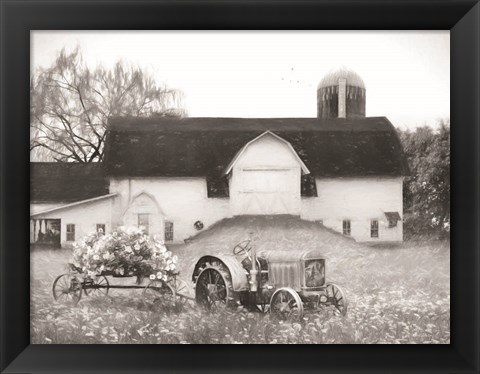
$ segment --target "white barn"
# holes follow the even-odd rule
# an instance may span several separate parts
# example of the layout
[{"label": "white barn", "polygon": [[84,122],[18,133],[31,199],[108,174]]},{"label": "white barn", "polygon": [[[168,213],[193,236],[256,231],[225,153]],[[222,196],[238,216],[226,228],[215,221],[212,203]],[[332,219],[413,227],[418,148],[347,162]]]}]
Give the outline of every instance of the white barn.
[{"label": "white barn", "polygon": [[167,242],[180,243],[222,219],[238,215],[272,215],[287,214],[318,223],[363,242],[397,242],[403,240],[403,178],[410,172],[395,127],[384,117],[365,117],[365,87],[360,77],[350,70],[340,69],[325,76],[317,90],[318,118],[169,118],[115,118],[111,120],[105,147],[105,161],[100,164],[31,163],[31,242],[67,244],[92,231],[100,229],[110,231],[120,225],[141,225],[151,234],[161,235]]}]

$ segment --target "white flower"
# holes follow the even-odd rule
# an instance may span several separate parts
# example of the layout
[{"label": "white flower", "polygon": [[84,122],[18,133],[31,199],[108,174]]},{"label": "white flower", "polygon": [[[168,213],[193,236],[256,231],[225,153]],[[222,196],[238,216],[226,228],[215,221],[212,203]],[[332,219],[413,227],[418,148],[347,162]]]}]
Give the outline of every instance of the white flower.
[{"label": "white flower", "polygon": [[108,260],[110,258],[110,254],[108,252],[102,255],[103,259]]},{"label": "white flower", "polygon": [[161,279],[163,275],[163,273],[162,272],[158,272],[156,276],[157,276],[158,279]]},{"label": "white flower", "polygon": [[172,260],[174,260],[172,261],[176,263],[178,261],[178,257],[176,254],[175,256],[173,256]]},{"label": "white flower", "polygon": [[160,249],[160,253],[164,253],[168,251],[167,250],[166,247],[161,247]]},{"label": "white flower", "polygon": [[141,247],[140,246],[139,244],[135,244],[134,247],[135,250],[138,251],[139,251]]},{"label": "white flower", "polygon": [[157,277],[153,274],[151,274],[149,278],[152,280],[155,280],[156,278]]},{"label": "white flower", "polygon": [[163,278],[164,281],[167,281],[168,277],[167,279],[167,275],[164,275]]},{"label": "white flower", "polygon": [[100,260],[100,256],[96,255],[95,256],[94,254],[93,259],[97,261],[98,260]]},{"label": "white flower", "polygon": [[129,246],[125,246],[125,251],[129,253],[132,253],[133,252],[131,247]]}]

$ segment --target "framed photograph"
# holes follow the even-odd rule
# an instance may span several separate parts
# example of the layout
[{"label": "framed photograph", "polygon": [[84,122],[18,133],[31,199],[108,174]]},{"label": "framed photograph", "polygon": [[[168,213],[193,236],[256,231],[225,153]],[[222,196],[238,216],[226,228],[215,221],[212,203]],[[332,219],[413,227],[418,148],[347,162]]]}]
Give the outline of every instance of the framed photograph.
[{"label": "framed photograph", "polygon": [[480,6],[477,1],[309,2],[198,2],[132,1],[2,2],[1,123],[1,371],[7,373],[32,372],[402,372],[479,373],[479,199]]}]

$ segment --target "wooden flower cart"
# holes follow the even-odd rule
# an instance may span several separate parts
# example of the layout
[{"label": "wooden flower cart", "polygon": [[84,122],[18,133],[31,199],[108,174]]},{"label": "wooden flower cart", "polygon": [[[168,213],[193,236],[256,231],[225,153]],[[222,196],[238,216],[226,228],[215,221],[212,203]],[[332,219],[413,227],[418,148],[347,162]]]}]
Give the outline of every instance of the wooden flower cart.
[{"label": "wooden flower cart", "polygon": [[[81,300],[82,294],[86,296],[107,296],[110,289],[139,289],[143,290],[143,302],[148,307],[160,307],[177,306],[184,303],[188,300],[194,300],[188,294],[188,284],[184,281],[178,278],[178,273],[174,273],[167,281],[157,279],[149,281],[147,285],[141,285],[143,277],[137,274],[127,275],[120,275],[113,272],[104,272],[94,277],[86,276],[82,273],[81,269],[72,264],[68,264],[69,271],[58,276],[55,280],[52,287],[53,296],[56,301],[69,302],[76,304]],[[136,283],[128,285],[119,285],[111,284],[107,277],[116,278],[136,278]]]}]

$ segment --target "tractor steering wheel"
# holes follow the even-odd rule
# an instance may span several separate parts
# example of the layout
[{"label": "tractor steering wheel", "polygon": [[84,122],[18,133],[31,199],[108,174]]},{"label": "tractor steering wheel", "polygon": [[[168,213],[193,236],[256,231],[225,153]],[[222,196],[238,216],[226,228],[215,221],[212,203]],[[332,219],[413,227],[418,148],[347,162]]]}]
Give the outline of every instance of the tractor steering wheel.
[{"label": "tractor steering wheel", "polygon": [[233,254],[236,255],[246,255],[250,257],[249,254],[252,248],[251,242],[252,241],[247,239],[237,244],[233,249]]}]

